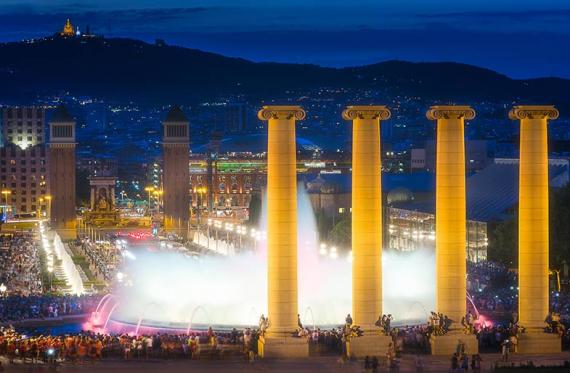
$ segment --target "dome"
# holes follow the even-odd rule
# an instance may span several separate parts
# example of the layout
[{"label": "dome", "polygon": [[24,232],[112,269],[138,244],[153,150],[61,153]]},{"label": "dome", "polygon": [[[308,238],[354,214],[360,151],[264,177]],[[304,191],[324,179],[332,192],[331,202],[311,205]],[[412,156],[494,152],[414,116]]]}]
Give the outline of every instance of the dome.
[{"label": "dome", "polygon": [[408,189],[406,188],[400,187],[394,189],[387,194],[387,203],[389,204],[401,202],[406,202],[410,201],[414,199],[413,193]]}]

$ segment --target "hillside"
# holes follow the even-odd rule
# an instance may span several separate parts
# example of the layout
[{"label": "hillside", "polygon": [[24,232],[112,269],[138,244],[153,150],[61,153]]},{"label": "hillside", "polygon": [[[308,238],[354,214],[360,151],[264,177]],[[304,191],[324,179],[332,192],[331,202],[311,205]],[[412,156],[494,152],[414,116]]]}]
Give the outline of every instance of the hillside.
[{"label": "hillside", "polygon": [[391,94],[413,95],[433,99],[457,100],[464,99],[499,99],[523,101],[562,103],[570,103],[570,80],[552,78],[525,80],[514,80],[492,71],[468,65],[455,63],[414,63],[399,61],[391,61],[365,66],[337,69],[310,65],[271,63],[258,63],[182,47],[153,45],[141,41],[126,39],[74,39],[48,38],[31,42],[0,43],[0,99],[23,100],[45,95],[67,92],[121,101],[175,102],[186,103],[227,94],[242,94],[265,98],[282,97],[286,92],[324,87],[339,88],[379,88]]}]

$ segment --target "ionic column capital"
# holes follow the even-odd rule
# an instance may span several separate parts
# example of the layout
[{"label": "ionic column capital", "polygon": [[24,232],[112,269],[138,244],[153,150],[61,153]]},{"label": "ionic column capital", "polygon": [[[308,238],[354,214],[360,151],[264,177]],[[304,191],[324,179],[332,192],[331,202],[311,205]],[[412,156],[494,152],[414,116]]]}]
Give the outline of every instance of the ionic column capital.
[{"label": "ionic column capital", "polygon": [[391,117],[391,113],[389,109],[385,106],[381,105],[362,105],[358,106],[349,106],[343,111],[342,115],[343,119],[347,120],[364,119],[373,119],[386,120]]},{"label": "ionic column capital", "polygon": [[447,105],[443,106],[437,105],[435,106],[431,106],[429,110],[427,111],[426,116],[429,120],[450,119],[465,119],[470,120],[475,118],[476,114],[475,110],[469,106],[461,106]]},{"label": "ionic column capital", "polygon": [[543,119],[554,120],[559,117],[559,111],[552,105],[517,105],[512,108],[509,113],[509,118],[513,120],[532,119]]},{"label": "ionic column capital", "polygon": [[306,118],[306,113],[301,106],[283,106],[279,105],[277,106],[263,106],[261,110],[259,110],[258,114],[258,118],[263,121],[273,119],[289,119],[302,120]]}]

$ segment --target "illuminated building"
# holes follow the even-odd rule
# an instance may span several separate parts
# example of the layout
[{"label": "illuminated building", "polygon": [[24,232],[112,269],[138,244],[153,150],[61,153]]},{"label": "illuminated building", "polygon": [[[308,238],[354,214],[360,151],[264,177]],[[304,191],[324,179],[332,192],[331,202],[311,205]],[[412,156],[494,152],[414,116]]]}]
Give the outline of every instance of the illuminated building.
[{"label": "illuminated building", "polygon": [[42,107],[29,106],[25,107],[10,107],[2,109],[2,134],[3,144],[14,144],[23,149],[40,144],[44,144],[45,126],[45,109]]},{"label": "illuminated building", "polygon": [[2,129],[3,145],[0,149],[0,184],[2,190],[9,191],[9,195],[2,196],[1,203],[4,209],[10,210],[12,215],[23,216],[36,214],[38,210],[46,210],[46,205],[39,200],[47,193],[47,186],[46,153],[44,140],[45,114],[44,108],[38,107],[11,107],[2,109]]},{"label": "illuminated building", "polygon": [[164,215],[164,227],[167,232],[175,233],[182,237],[186,237],[189,225],[189,123],[186,117],[182,111],[178,106],[173,106],[167,115],[163,123],[163,193]]},{"label": "illuminated building", "polygon": [[70,21],[70,19],[67,19],[62,31],[60,34],[63,37],[74,37],[76,34],[72,25]]}]

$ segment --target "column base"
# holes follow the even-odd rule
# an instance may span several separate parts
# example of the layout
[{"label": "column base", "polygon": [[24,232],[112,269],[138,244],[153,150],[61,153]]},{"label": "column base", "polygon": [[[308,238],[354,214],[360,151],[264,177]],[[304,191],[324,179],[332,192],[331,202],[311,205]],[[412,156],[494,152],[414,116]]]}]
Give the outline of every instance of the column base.
[{"label": "column base", "polygon": [[443,355],[450,356],[457,352],[459,340],[463,342],[465,346],[465,353],[469,355],[476,354],[478,353],[478,341],[475,335],[467,335],[458,331],[449,331],[446,335],[440,336],[431,336],[430,340],[431,354],[434,355]]},{"label": "column base", "polygon": [[522,354],[526,354],[561,353],[561,339],[558,334],[550,333],[523,333],[518,340],[517,348],[515,352]]},{"label": "column base", "polygon": [[350,358],[364,358],[367,356],[374,357],[372,356],[381,357],[386,356],[389,345],[392,341],[392,337],[376,334],[372,333],[363,335],[359,337],[352,338],[348,344],[347,351]]},{"label": "column base", "polygon": [[261,358],[305,358],[309,356],[309,346],[307,338],[303,338],[288,336],[260,336],[258,342],[258,352]]}]

